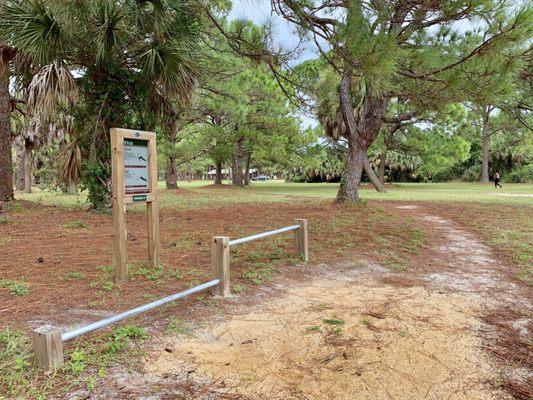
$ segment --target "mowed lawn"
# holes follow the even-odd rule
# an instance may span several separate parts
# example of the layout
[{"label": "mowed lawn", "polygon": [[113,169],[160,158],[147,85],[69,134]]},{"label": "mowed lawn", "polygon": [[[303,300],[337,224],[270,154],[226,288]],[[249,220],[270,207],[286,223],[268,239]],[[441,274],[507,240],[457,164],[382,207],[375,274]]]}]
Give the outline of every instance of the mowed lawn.
[{"label": "mowed lawn", "polygon": [[[200,208],[207,206],[232,204],[236,203],[285,202],[302,198],[334,199],[338,189],[338,183],[289,183],[279,180],[265,182],[254,182],[249,186],[243,189],[226,186],[218,187],[212,185],[207,181],[179,182],[179,191],[168,191],[164,189],[164,183],[160,182],[162,208]],[[491,183],[486,184],[476,183],[451,182],[449,183],[396,183],[387,186],[387,193],[378,193],[372,187],[364,185],[361,189],[361,198],[365,200],[456,202],[470,202],[533,205],[533,184],[517,184],[505,183],[502,188],[495,189]],[[36,202],[45,205],[53,205],[80,208],[84,207],[86,200],[86,194],[68,195],[57,192],[35,188],[32,194],[17,193],[17,198]]]}]

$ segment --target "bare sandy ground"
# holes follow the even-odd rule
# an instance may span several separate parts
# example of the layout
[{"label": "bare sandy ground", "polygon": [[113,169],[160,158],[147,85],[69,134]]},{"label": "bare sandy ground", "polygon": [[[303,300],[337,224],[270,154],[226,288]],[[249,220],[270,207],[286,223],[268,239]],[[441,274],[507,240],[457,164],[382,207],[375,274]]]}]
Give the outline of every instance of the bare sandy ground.
[{"label": "bare sandy ground", "polygon": [[485,383],[492,376],[493,366],[480,350],[480,340],[475,333],[480,325],[474,314],[481,301],[477,296],[431,292],[422,287],[400,288],[380,285],[372,279],[349,279],[339,276],[335,279],[317,279],[308,285],[291,288],[282,298],[198,332],[195,337],[176,339],[172,353],[165,352],[145,365],[148,371],[160,375],[194,369],[195,374],[221,382],[229,391],[260,399],[468,399],[504,399],[504,395],[493,390]]}]

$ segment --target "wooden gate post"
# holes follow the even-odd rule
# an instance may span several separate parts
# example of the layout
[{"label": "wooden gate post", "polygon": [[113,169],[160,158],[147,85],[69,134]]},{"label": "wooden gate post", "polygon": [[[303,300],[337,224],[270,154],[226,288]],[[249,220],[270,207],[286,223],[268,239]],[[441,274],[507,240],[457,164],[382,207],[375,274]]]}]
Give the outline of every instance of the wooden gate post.
[{"label": "wooden gate post", "polygon": [[295,219],[295,223],[301,227],[297,230],[295,230],[295,234],[296,254],[301,257],[304,261],[308,261],[308,240],[307,223],[307,219]]},{"label": "wooden gate post", "polygon": [[34,330],[33,333],[34,361],[37,367],[46,371],[50,371],[62,366],[64,362],[63,351],[63,345],[60,330],[50,325],[44,325]]},{"label": "wooden gate post", "polygon": [[230,252],[229,237],[218,236],[212,238],[212,270],[213,278],[220,280],[220,283],[212,288],[213,295],[218,295],[224,297],[230,296],[230,279],[229,258]]}]

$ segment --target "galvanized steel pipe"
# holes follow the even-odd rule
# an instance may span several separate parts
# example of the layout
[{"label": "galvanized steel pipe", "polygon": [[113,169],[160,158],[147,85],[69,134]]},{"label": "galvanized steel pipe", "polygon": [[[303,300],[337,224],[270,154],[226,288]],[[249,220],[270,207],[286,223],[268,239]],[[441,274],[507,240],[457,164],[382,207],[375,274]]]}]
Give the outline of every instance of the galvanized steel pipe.
[{"label": "galvanized steel pipe", "polygon": [[61,335],[61,339],[63,342],[74,338],[95,330],[105,327],[121,320],[135,315],[152,309],[176,300],[201,291],[217,285],[220,283],[220,279],[215,279],[208,282],[169,296],[160,299],[142,306],[140,306],[116,315],[76,329],[66,332]]},{"label": "galvanized steel pipe", "polygon": [[290,231],[297,230],[300,228],[300,225],[294,225],[286,227],[254,235],[229,241],[229,245],[232,246],[240,244],[259,239],[277,234]]}]

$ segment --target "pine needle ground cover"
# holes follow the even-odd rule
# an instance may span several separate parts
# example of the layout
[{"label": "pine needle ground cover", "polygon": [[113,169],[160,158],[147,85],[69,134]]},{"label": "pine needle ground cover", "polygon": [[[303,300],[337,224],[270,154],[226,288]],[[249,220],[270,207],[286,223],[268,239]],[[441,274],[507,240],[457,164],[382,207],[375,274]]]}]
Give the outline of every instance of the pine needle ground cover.
[{"label": "pine needle ground cover", "polygon": [[[304,288],[316,280],[327,286],[332,274],[342,281],[363,275],[367,286],[385,287],[389,293],[410,293],[420,302],[425,293],[451,293],[455,296],[475,296],[477,305],[487,285],[496,285],[490,292],[497,306],[480,305],[469,309],[472,327],[484,326],[491,334],[471,342],[487,353],[489,369],[475,379],[488,379],[488,390],[527,393],[527,382],[512,371],[529,368],[530,341],[520,325],[527,315],[526,310],[514,307],[513,312],[501,313],[509,305],[497,295],[510,285],[519,289],[511,297],[530,301],[531,226],[533,208],[520,202],[506,205],[507,199],[500,195],[483,204],[487,189],[478,190],[479,202],[378,200],[352,207],[333,204],[317,187],[307,190],[305,186],[270,183],[242,190],[230,188],[206,188],[196,185],[174,191],[162,191],[161,236],[161,265],[154,269],[146,264],[145,214],[139,206],[128,212],[129,281],[124,287],[115,287],[112,278],[112,216],[85,210],[76,196],[63,196],[59,205],[49,205],[59,198],[44,192],[42,202],[18,201],[3,211],[4,223],[0,224],[0,296],[3,306],[0,315],[2,368],[1,394],[8,398],[40,398],[79,391],[120,399],[123,394],[116,385],[124,371],[137,371],[135,377],[128,376],[137,386],[127,388],[135,396],[154,391],[163,397],[177,390],[242,396],[246,393],[232,390],[205,383],[206,375],[193,381],[173,383],[140,365],[139,360],[156,360],[163,348],[169,354],[181,351],[171,345],[177,337],[197,337],[220,328],[216,322],[254,306],[263,307],[276,298],[285,303],[285,291],[296,285]],[[237,238],[290,224],[294,218],[308,218],[311,260],[306,264],[294,256],[292,235],[279,236],[233,248],[231,255],[232,300],[223,301],[202,293],[67,344],[65,369],[46,377],[31,367],[30,330],[46,322],[69,329],[210,280],[210,237],[218,234]],[[296,335],[318,335],[314,340],[327,342],[330,349],[344,349],[350,358],[354,335],[364,327],[367,346],[391,327],[393,317],[405,320],[405,313],[388,315],[362,306],[352,312],[317,294],[318,319],[306,321]],[[468,268],[487,269],[490,278],[478,280]],[[410,322],[395,334],[411,343]],[[152,373],[159,377],[155,388],[146,389],[141,377],[153,378]],[[429,308],[416,317],[419,324],[431,323]],[[445,184],[441,190],[449,193],[458,190],[456,186]],[[509,189],[522,194],[530,189],[519,186]],[[216,383],[222,376],[213,371],[210,379]],[[473,262],[458,265],[456,260],[469,259]],[[438,326],[431,325],[430,331],[443,332]],[[321,368],[331,365],[327,356]],[[385,196],[395,197],[394,187]],[[486,265],[483,257],[491,258]],[[447,303],[437,307],[452,307]],[[323,321],[343,321],[335,324]]]}]

